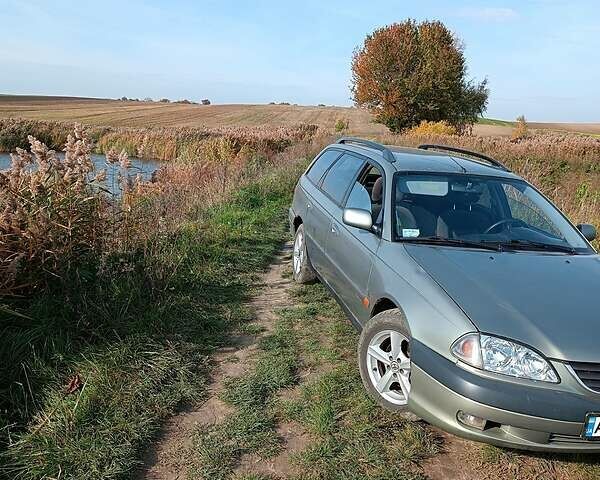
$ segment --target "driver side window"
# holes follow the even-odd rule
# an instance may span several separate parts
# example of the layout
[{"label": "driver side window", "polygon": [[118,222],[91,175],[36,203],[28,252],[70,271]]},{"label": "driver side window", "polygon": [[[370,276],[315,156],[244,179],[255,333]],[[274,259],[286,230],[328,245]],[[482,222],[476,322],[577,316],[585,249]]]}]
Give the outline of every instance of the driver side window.
[{"label": "driver side window", "polygon": [[547,217],[545,213],[538,209],[536,205],[524,194],[512,185],[503,183],[503,187],[510,210],[512,218],[523,221],[528,225],[556,237],[562,238],[560,231],[558,231],[551,220]]}]

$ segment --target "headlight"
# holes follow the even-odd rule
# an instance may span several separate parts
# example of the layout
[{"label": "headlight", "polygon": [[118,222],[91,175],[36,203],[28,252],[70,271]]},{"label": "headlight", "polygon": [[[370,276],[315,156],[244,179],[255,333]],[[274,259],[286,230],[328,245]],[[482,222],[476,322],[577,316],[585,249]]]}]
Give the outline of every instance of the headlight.
[{"label": "headlight", "polygon": [[482,334],[472,333],[459,338],[452,346],[451,350],[454,355],[462,361],[477,368],[492,372],[520,378],[556,383],[560,380],[558,376],[547,360],[533,350],[521,345],[504,339]]}]

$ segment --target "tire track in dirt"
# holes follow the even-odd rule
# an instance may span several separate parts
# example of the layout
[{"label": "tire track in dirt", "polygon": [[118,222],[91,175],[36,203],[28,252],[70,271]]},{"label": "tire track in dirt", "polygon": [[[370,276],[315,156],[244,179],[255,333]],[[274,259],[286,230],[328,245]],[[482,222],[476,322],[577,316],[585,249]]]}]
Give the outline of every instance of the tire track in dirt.
[{"label": "tire track in dirt", "polygon": [[[177,480],[186,478],[186,472],[190,462],[188,456],[194,433],[201,425],[207,427],[221,423],[234,409],[219,398],[224,391],[227,379],[241,376],[252,369],[259,339],[272,331],[278,318],[277,310],[290,304],[288,292],[293,280],[284,274],[291,260],[292,244],[286,243],[269,268],[261,277],[257,284],[258,292],[249,302],[249,307],[254,313],[254,324],[264,330],[260,335],[235,335],[231,337],[230,345],[219,349],[213,354],[211,362],[214,366],[211,372],[210,381],[205,402],[183,410],[168,420],[162,429],[157,441],[150,448],[143,460],[143,466],[136,478],[140,480]],[[290,435],[282,435],[284,443],[293,442]],[[243,464],[248,466],[247,459],[243,459]]]}]

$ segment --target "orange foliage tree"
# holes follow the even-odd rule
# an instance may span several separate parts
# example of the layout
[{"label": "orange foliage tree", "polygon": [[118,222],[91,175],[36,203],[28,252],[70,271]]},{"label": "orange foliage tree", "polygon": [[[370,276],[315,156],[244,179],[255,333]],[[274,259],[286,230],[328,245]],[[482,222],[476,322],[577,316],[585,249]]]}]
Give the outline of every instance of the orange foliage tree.
[{"label": "orange foliage tree", "polygon": [[362,46],[355,50],[352,62],[352,94],[357,106],[368,108],[376,117],[376,121],[385,125],[394,133],[417,125],[422,121],[446,121],[460,130],[475,121],[486,109],[488,96],[487,80],[477,83],[467,78],[467,68],[462,44],[440,21],[426,21],[419,23],[409,19],[401,23],[396,23],[376,30],[366,38]]}]

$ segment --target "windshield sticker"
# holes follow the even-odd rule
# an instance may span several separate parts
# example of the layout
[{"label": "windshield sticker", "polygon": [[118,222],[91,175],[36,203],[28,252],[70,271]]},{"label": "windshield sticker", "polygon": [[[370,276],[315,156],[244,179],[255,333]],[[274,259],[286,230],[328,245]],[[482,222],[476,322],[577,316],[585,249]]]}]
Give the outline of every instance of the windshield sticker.
[{"label": "windshield sticker", "polygon": [[404,229],[403,227],[402,232],[402,236],[406,238],[410,238],[419,237],[420,233],[420,230],[418,229]]}]

